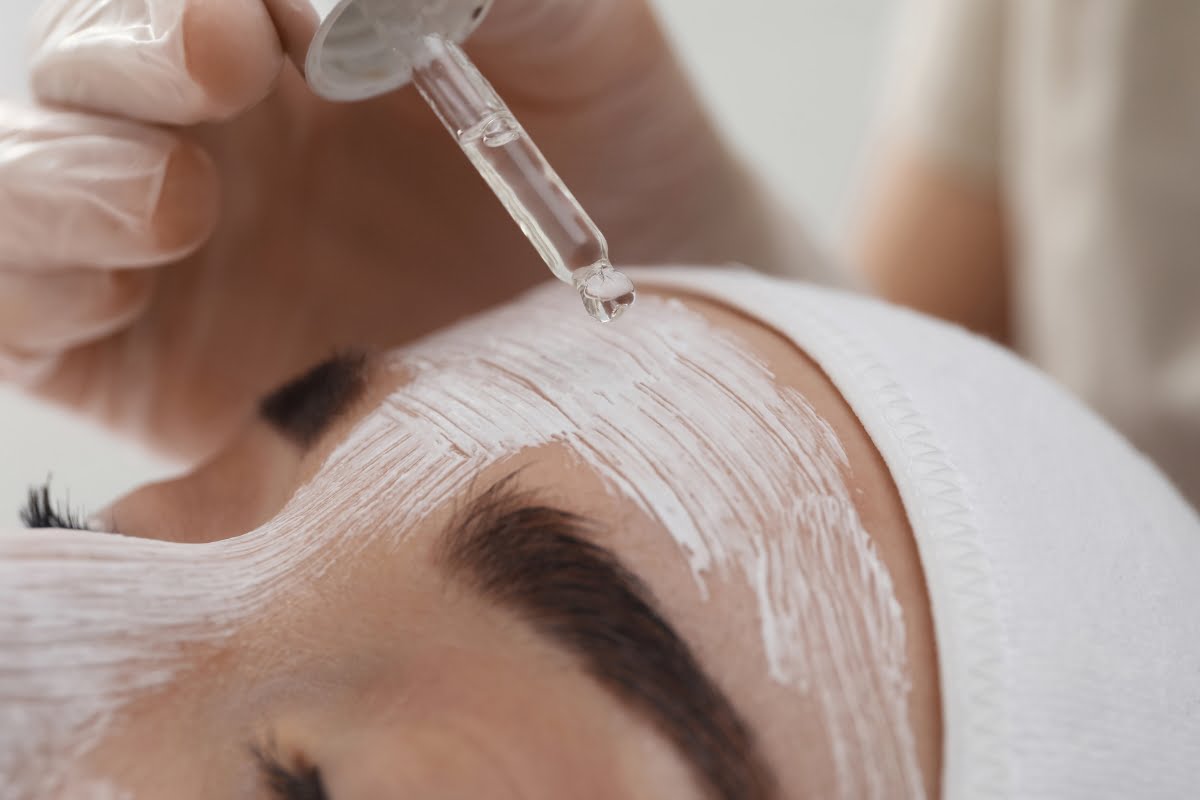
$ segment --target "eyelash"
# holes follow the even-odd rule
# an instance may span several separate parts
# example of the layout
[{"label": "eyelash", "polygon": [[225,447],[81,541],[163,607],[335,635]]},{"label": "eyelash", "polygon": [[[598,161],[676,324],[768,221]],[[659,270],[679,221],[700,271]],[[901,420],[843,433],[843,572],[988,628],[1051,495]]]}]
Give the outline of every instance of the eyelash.
[{"label": "eyelash", "polygon": [[275,800],[328,800],[320,770],[314,766],[303,764],[298,767],[285,765],[273,747],[254,747],[252,752],[259,769],[263,784]]},{"label": "eyelash", "polygon": [[60,529],[89,530],[86,520],[86,515],[82,511],[69,508],[66,502],[53,500],[49,482],[43,485],[29,490],[25,506],[20,511],[20,519],[27,528],[36,529]]}]

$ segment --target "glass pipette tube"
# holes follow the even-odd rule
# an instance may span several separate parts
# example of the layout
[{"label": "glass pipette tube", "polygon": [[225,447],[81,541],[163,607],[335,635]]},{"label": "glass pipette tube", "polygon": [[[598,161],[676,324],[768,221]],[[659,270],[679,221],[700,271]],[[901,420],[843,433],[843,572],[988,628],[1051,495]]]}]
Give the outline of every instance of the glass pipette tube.
[{"label": "glass pipette tube", "polygon": [[577,289],[591,317],[607,323],[621,316],[636,300],[635,285],[611,265],[606,239],[487,80],[455,43],[438,36],[423,37],[422,51],[415,60],[414,83],[556,277]]}]

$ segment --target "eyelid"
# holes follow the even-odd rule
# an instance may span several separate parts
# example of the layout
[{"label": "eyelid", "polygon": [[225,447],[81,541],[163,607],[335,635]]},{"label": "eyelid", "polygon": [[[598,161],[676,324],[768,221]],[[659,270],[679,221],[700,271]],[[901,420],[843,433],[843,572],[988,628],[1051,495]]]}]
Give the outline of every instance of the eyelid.
[{"label": "eyelid", "polygon": [[684,637],[658,609],[651,588],[610,550],[595,541],[598,523],[538,501],[538,496],[519,490],[516,472],[479,495],[445,530],[440,543],[439,564],[487,597],[507,607],[552,642],[576,656],[581,667],[602,686],[643,716],[677,749],[713,797],[764,800],[778,796],[776,778],[757,743],[752,728],[700,662]]}]

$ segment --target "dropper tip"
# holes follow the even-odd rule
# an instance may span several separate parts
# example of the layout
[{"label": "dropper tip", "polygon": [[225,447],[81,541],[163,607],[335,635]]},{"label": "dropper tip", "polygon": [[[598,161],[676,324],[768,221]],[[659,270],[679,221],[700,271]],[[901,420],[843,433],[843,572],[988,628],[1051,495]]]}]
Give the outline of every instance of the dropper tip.
[{"label": "dropper tip", "polygon": [[602,323],[608,323],[616,320],[632,307],[636,300],[636,287],[630,279],[606,262],[602,261],[589,267],[583,268],[574,273],[573,282],[590,316]]}]

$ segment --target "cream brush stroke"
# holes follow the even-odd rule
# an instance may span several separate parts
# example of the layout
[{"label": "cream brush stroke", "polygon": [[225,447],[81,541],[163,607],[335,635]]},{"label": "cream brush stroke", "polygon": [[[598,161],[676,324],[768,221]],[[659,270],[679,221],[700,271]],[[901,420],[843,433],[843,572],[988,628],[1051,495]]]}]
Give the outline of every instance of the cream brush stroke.
[{"label": "cream brush stroke", "polygon": [[[437,509],[460,498],[481,471],[530,448],[560,444],[599,475],[612,493],[626,497],[670,532],[703,591],[715,580],[747,582],[757,599],[767,673],[818,710],[840,798],[924,797],[907,707],[909,685],[903,620],[891,580],[856,512],[845,479],[850,464],[836,434],[799,393],[778,386],[770,370],[739,341],[676,301],[647,298],[625,324],[602,328],[581,317],[573,298],[552,287],[389,356],[389,364],[412,378],[362,421],[273,521],[241,538],[205,545],[180,545],[90,534],[21,534],[0,539],[0,785],[13,787],[13,799],[40,798],[69,786],[66,765],[93,749],[124,706],[185,676],[194,646],[222,647],[253,616],[282,596],[305,591],[321,574],[376,535],[394,537],[396,544]],[[358,540],[343,534],[349,513],[357,519]]]}]

